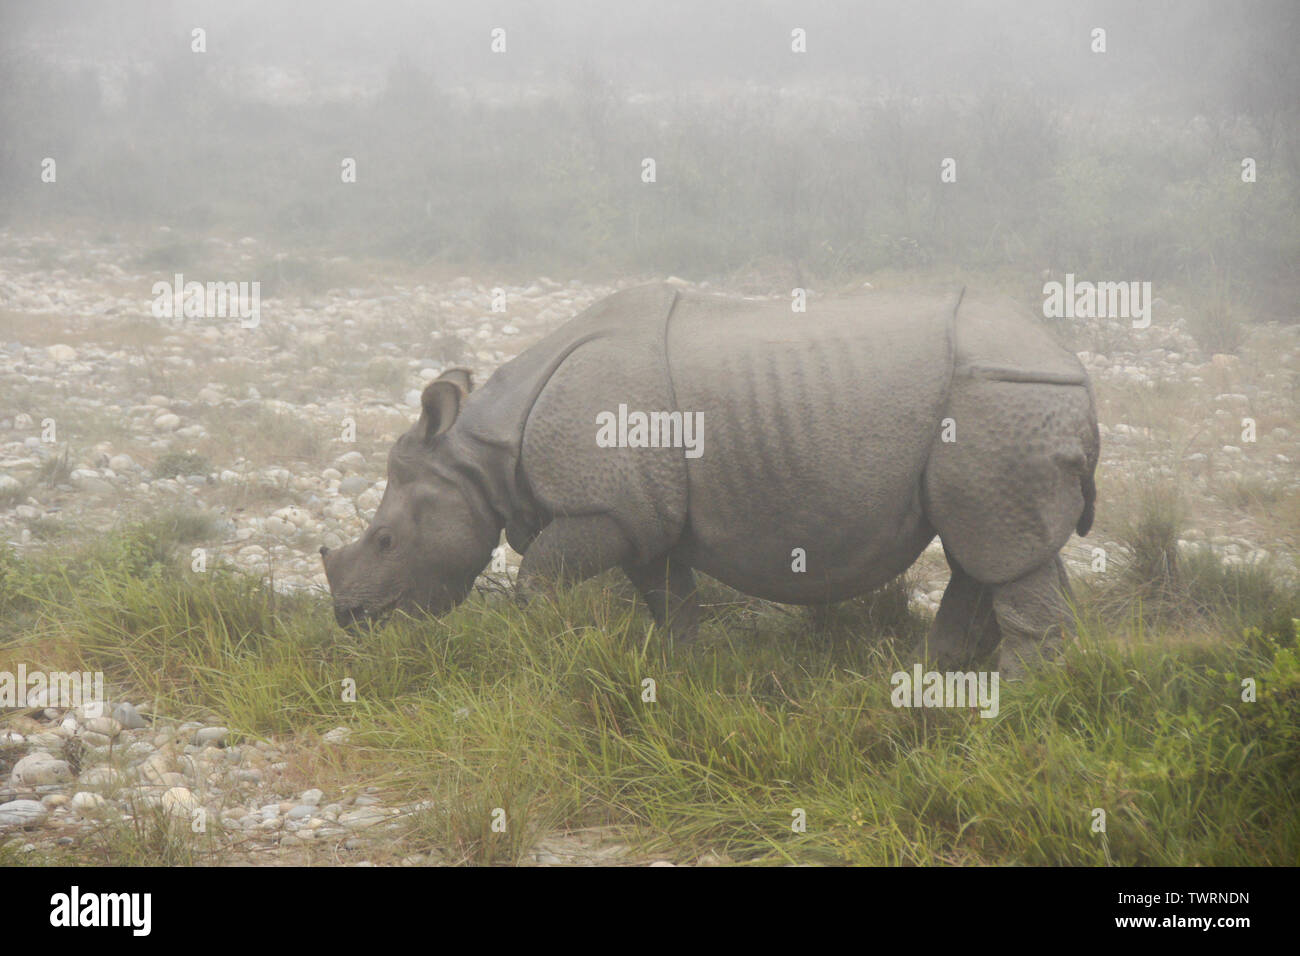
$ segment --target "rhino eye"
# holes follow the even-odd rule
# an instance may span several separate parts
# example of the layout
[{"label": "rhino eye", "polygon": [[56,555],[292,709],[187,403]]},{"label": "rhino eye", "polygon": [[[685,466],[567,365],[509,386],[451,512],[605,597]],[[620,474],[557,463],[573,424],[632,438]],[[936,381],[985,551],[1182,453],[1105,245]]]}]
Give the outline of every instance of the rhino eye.
[{"label": "rhino eye", "polygon": [[385,531],[378,533],[377,540],[378,547],[381,552],[385,552],[391,549],[393,545],[393,538],[390,532]]}]

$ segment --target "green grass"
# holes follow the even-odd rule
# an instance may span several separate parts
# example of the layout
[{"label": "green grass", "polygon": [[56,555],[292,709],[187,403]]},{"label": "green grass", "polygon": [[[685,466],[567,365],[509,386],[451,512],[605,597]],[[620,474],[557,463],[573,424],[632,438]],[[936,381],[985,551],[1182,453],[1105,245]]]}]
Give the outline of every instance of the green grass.
[{"label": "green grass", "polygon": [[[402,853],[429,852],[456,863],[516,863],[542,835],[591,827],[613,827],[638,857],[692,861],[711,851],[744,863],[1180,865],[1295,864],[1300,858],[1300,820],[1292,797],[1300,783],[1300,667],[1296,659],[1297,594],[1275,589],[1273,606],[1249,617],[1233,600],[1258,601],[1257,590],[1222,596],[1195,631],[1152,633],[1140,614],[1114,618],[1083,607],[1080,639],[1059,663],[1001,688],[1001,715],[983,720],[974,711],[893,709],[890,674],[912,666],[910,642],[926,624],[900,604],[896,588],[821,615],[754,602],[716,585],[705,585],[706,618],[698,644],[674,647],[650,627],[627,586],[609,575],[520,609],[510,602],[479,596],[441,620],[401,618],[356,637],[336,630],[325,601],[275,595],[242,575],[188,572],[188,562],[168,556],[176,530],[157,524],[107,538],[80,555],[0,562],[0,669],[16,662],[97,670],[177,717],[216,712],[240,735],[310,740],[337,725],[353,729],[352,746],[325,750],[335,772],[384,790],[394,800],[428,800],[431,808],[409,820]],[[186,838],[147,820],[105,829],[91,862],[210,862],[220,850],[175,845]],[[1094,807],[1107,811],[1107,833],[1091,833]],[[1259,701],[1240,700],[1245,677],[1258,681]],[[807,812],[807,832],[790,829],[796,808]],[[358,699],[343,701],[344,679],[356,680]],[[656,681],[657,701],[641,699],[646,678]],[[504,834],[490,827],[498,808],[507,816]],[[21,861],[0,845],[0,860]]]}]

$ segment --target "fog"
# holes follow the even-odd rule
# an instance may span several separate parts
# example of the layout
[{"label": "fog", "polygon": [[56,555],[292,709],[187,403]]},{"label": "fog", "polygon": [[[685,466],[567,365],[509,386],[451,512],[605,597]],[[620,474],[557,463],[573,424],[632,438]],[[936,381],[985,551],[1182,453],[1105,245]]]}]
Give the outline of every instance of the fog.
[{"label": "fog", "polygon": [[[1300,610],[1300,2],[1087,0],[337,2],[257,0],[0,0],[0,864],[198,865],[697,864],[1169,866],[1295,864]],[[194,886],[169,878],[155,914],[189,919]],[[1036,902],[1015,888],[1018,923],[1066,899],[1053,875]],[[56,675],[100,674],[94,709]],[[50,888],[24,879],[43,899],[4,908],[42,922]],[[299,875],[256,900],[292,901]],[[557,571],[595,577],[551,591]]]},{"label": "fog", "polygon": [[[831,279],[884,267],[955,266],[1025,270],[1123,269],[1154,279],[1229,274],[1270,310],[1297,262],[1297,41],[1300,12],[1294,3],[972,3],[878,4],[674,3],[564,3],[5,3],[0,88],[0,222],[60,227],[76,221],[116,229],[166,224],[184,234],[275,235],[286,243],[382,257],[581,272],[724,274],[768,257],[801,274]],[[1257,162],[1258,182],[1235,189],[1244,156]],[[939,182],[939,163],[957,160],[956,189]],[[339,183],[343,158],[356,161],[357,183]],[[46,157],[57,163],[57,186],[40,179]],[[657,161],[655,184],[640,181],[644,158]],[[794,29],[806,30],[805,52],[792,51]],[[194,28],[202,28],[206,52],[192,52]],[[503,52],[491,50],[497,28],[505,31]]]}]

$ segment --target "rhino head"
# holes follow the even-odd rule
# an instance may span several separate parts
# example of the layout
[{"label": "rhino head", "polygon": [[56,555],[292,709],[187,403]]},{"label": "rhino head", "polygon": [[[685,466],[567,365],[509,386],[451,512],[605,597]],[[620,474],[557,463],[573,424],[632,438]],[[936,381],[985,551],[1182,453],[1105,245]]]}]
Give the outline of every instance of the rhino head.
[{"label": "rhino head", "polygon": [[359,539],[336,550],[320,547],[338,624],[349,629],[397,610],[443,613],[466,598],[500,538],[500,528],[478,487],[467,475],[448,436],[473,385],[470,373],[465,369],[451,369],[429,384],[421,395],[421,417],[395,444],[388,456],[387,487],[371,525]]}]

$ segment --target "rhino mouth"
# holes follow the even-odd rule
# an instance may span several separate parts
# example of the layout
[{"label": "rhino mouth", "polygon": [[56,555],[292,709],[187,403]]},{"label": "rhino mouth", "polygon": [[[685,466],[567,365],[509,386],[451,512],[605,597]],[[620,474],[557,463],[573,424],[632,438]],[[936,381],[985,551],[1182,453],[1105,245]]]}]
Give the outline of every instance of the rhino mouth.
[{"label": "rhino mouth", "polygon": [[360,604],[347,606],[335,605],[334,613],[336,621],[343,629],[354,633],[379,623],[393,612],[398,602],[394,601],[377,608],[368,608]]},{"label": "rhino mouth", "polygon": [[399,610],[411,616],[431,615],[435,617],[443,615],[453,609],[459,602],[448,599],[423,601],[397,598],[379,606],[369,607],[361,604],[341,605],[336,602],[334,609],[335,621],[345,630],[355,633],[380,624]]}]

